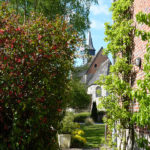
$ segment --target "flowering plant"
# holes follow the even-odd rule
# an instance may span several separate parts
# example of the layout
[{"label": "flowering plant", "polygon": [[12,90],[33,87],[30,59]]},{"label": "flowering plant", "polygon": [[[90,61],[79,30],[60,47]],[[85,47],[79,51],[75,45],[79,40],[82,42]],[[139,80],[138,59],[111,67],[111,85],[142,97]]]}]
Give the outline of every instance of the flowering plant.
[{"label": "flowering plant", "polygon": [[84,147],[87,142],[85,138],[83,137],[84,133],[84,131],[80,129],[77,129],[73,131],[72,134],[72,145],[71,143],[72,147]]},{"label": "flowering plant", "polygon": [[16,150],[27,149],[57,149],[55,143],[57,143],[56,139],[56,135],[59,123],[61,120],[61,115],[66,103],[68,92],[69,73],[72,67],[76,45],[78,42],[78,36],[68,24],[61,18],[57,17],[55,21],[49,22],[42,14],[38,17],[33,14],[26,24],[21,24],[19,16],[15,15],[15,12],[11,12],[5,3],[0,8],[0,79],[0,128],[1,126],[0,134],[1,148],[6,149],[9,147]]}]

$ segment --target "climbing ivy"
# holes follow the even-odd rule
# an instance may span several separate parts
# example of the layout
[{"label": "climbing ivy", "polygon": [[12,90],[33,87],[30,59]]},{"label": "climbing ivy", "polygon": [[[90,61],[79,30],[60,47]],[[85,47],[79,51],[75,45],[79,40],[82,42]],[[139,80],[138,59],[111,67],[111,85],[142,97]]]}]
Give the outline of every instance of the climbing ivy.
[{"label": "climbing ivy", "polygon": [[[130,149],[133,150],[134,146],[135,140],[139,147],[143,148],[147,150],[150,148],[148,146],[149,142],[144,138],[137,138],[133,128],[135,124],[140,127],[150,129],[150,95],[150,71],[149,73],[150,67],[150,32],[136,29],[133,25],[132,12],[132,7],[133,0],[119,0],[111,4],[113,5],[111,7],[113,22],[113,24],[106,23],[105,26],[106,30],[105,31],[106,36],[105,41],[108,42],[107,48],[104,51],[105,54],[111,53],[113,57],[116,61],[114,65],[110,67],[110,74],[107,76],[101,76],[99,81],[97,81],[98,84],[105,87],[105,89],[109,92],[109,96],[101,98],[101,106],[105,108],[107,112],[105,119],[105,121],[108,125],[108,126],[111,131],[116,123],[118,134],[115,135],[120,137],[120,145],[119,149],[121,149],[121,145],[123,145],[123,149],[125,149],[128,142],[127,139],[130,139],[132,142]],[[133,71],[131,63],[132,50],[133,46],[133,38],[138,35],[142,40],[147,42],[146,49],[146,53],[144,56],[144,65],[143,70],[145,75],[143,80],[138,80],[137,83],[138,89],[133,89],[131,84],[133,76]],[[146,25],[150,28],[150,14],[146,14],[139,12],[136,17],[138,23]],[[139,103],[139,111],[133,113],[132,107],[134,99]],[[129,135],[126,135],[126,129],[130,130],[129,131]]]},{"label": "climbing ivy", "polygon": [[[136,91],[134,92],[133,93],[134,98],[135,97],[139,104],[139,110],[138,112],[134,114],[133,119],[137,124],[138,125],[144,128],[145,127],[147,127],[148,130],[150,130],[150,110],[150,75],[150,40],[150,32],[146,31],[142,31],[137,29],[136,33],[143,41],[147,41],[146,50],[146,52],[144,56],[144,66],[143,70],[145,74],[144,79],[142,80],[138,80],[137,83],[138,87]],[[141,12],[139,12],[136,16],[137,21],[138,23],[148,25],[146,26],[150,27],[150,14],[145,14]],[[145,149],[150,149],[147,147],[148,143],[147,140],[146,143],[143,145]]]},{"label": "climbing ivy", "polygon": [[[131,149],[133,149],[134,145],[134,128],[132,120],[133,113],[130,110],[130,106],[132,99],[132,88],[130,82],[130,81],[132,77],[132,67],[131,62],[132,50],[132,46],[134,33],[134,29],[132,15],[132,7],[133,0],[118,0],[114,2],[113,2],[111,7],[113,23],[112,24],[108,23],[105,24],[105,34],[106,36],[105,41],[108,42],[107,47],[104,51],[105,54],[111,53],[113,57],[116,61],[114,65],[110,67],[110,74],[107,76],[101,76],[99,81],[97,83],[102,86],[108,91],[109,95],[109,96],[101,98],[102,108],[103,106],[106,110],[107,114],[105,118],[105,121],[108,125],[109,131],[113,129],[115,124],[117,124],[117,128],[118,132],[117,132],[116,136],[120,137],[121,140],[120,145],[120,150],[122,145],[125,150],[126,149],[127,143],[126,139],[127,139],[131,139],[132,143],[131,145]],[[128,138],[127,137],[126,133],[126,129],[129,129],[130,133]]]}]

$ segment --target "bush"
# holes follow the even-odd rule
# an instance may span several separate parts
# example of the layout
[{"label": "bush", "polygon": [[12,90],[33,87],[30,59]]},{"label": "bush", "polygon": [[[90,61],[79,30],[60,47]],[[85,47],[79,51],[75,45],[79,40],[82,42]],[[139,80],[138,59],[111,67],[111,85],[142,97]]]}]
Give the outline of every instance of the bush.
[{"label": "bush", "polygon": [[59,132],[65,134],[70,134],[75,130],[81,127],[80,126],[79,124],[74,122],[74,117],[73,113],[68,112],[68,114],[67,112],[61,123],[62,127]]},{"label": "bush", "polygon": [[94,123],[93,119],[89,117],[85,119],[85,124],[88,125],[93,125]]},{"label": "bush", "polygon": [[84,123],[86,118],[90,117],[90,113],[88,112],[81,112],[83,113],[79,113],[75,114],[74,119],[75,122],[79,122]]},{"label": "bush", "polygon": [[69,74],[71,69],[72,69],[74,56],[78,39],[77,35],[64,19],[58,17],[56,20],[49,22],[41,13],[39,17],[33,14],[25,24],[21,24],[20,18],[5,5],[7,4],[0,5],[0,80],[0,144],[1,150],[10,149],[14,150],[31,149],[43,149],[47,150],[52,149],[57,149],[57,144],[56,135],[59,124],[62,118],[62,113],[65,108],[66,102],[68,95]]},{"label": "bush", "polygon": [[96,102],[93,102],[91,114],[91,118],[95,121],[93,122],[97,122],[98,115],[97,110]]},{"label": "bush", "polygon": [[107,112],[101,111],[99,111],[98,114],[98,119],[97,120],[99,123],[103,123],[103,118],[106,113]]},{"label": "bush", "polygon": [[70,103],[67,104],[69,104],[68,107],[75,108],[73,109],[79,110],[88,108],[90,104],[91,99],[90,95],[87,94],[87,89],[86,85],[82,83],[78,80],[72,79],[72,81],[70,83]]}]

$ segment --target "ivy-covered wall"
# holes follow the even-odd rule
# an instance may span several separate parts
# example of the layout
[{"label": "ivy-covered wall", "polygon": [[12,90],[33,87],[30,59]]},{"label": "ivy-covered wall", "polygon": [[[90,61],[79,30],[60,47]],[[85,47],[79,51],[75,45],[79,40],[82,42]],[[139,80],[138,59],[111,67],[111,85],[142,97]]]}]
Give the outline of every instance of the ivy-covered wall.
[{"label": "ivy-covered wall", "polygon": [[[135,88],[137,88],[137,81],[140,79],[144,79],[144,74],[145,74],[143,70],[144,68],[144,56],[146,52],[146,44],[148,43],[147,41],[143,41],[140,37],[135,36],[134,39],[134,48],[132,52],[132,63],[135,64],[135,62],[136,58],[140,57],[142,61],[141,64],[141,68],[137,67],[139,66],[133,65],[133,70],[136,74],[135,79],[132,86]],[[136,16],[139,12],[143,11],[141,12],[148,14],[150,13],[150,0],[134,0],[133,7],[133,16],[134,24],[136,28],[136,29],[144,31],[150,31],[150,27],[144,24],[141,24],[136,21]],[[135,101],[133,109],[134,113],[135,112],[139,110],[139,106],[137,102]],[[147,130],[140,129],[141,132],[149,133],[148,132]]]},{"label": "ivy-covered wall", "polygon": [[[99,85],[103,85],[109,93],[109,96],[101,99],[101,101],[107,112],[105,120],[107,124],[110,131],[117,130],[115,134],[118,140],[117,145],[119,150],[129,150],[127,149],[136,150],[143,148],[144,150],[148,150],[150,149],[148,141],[149,132],[148,131],[150,128],[150,114],[149,116],[150,108],[150,44],[150,25],[150,13],[149,15],[150,1],[148,0],[118,0],[113,3],[111,7],[113,23],[112,24],[106,23],[105,26],[105,34],[106,36],[105,41],[108,42],[107,47],[105,50],[105,54],[111,53],[117,62],[114,65],[110,67],[110,74],[105,77],[103,76],[98,82]],[[135,58],[141,57],[142,61],[142,64],[141,68],[135,66]],[[141,132],[137,132],[137,128],[141,130]]]}]

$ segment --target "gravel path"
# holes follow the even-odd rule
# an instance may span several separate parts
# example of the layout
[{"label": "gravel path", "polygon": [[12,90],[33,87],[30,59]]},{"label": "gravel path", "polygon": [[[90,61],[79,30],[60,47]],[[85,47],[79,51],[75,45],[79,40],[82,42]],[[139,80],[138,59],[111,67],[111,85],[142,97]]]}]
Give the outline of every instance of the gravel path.
[{"label": "gravel path", "polygon": [[[64,150],[101,150],[101,148],[97,148],[87,149],[83,149],[75,148],[71,148],[69,149],[61,149]],[[107,150],[113,150],[111,148],[105,147]]]},{"label": "gravel path", "polygon": [[60,150],[102,150],[100,149],[103,148],[104,149],[105,147],[105,150],[113,150],[113,148],[111,148],[105,145],[101,146],[101,148],[88,148],[87,149],[85,148],[63,148]]},{"label": "gravel path", "polygon": [[101,150],[98,148],[86,149],[73,148],[69,149],[61,149],[64,150]]}]

